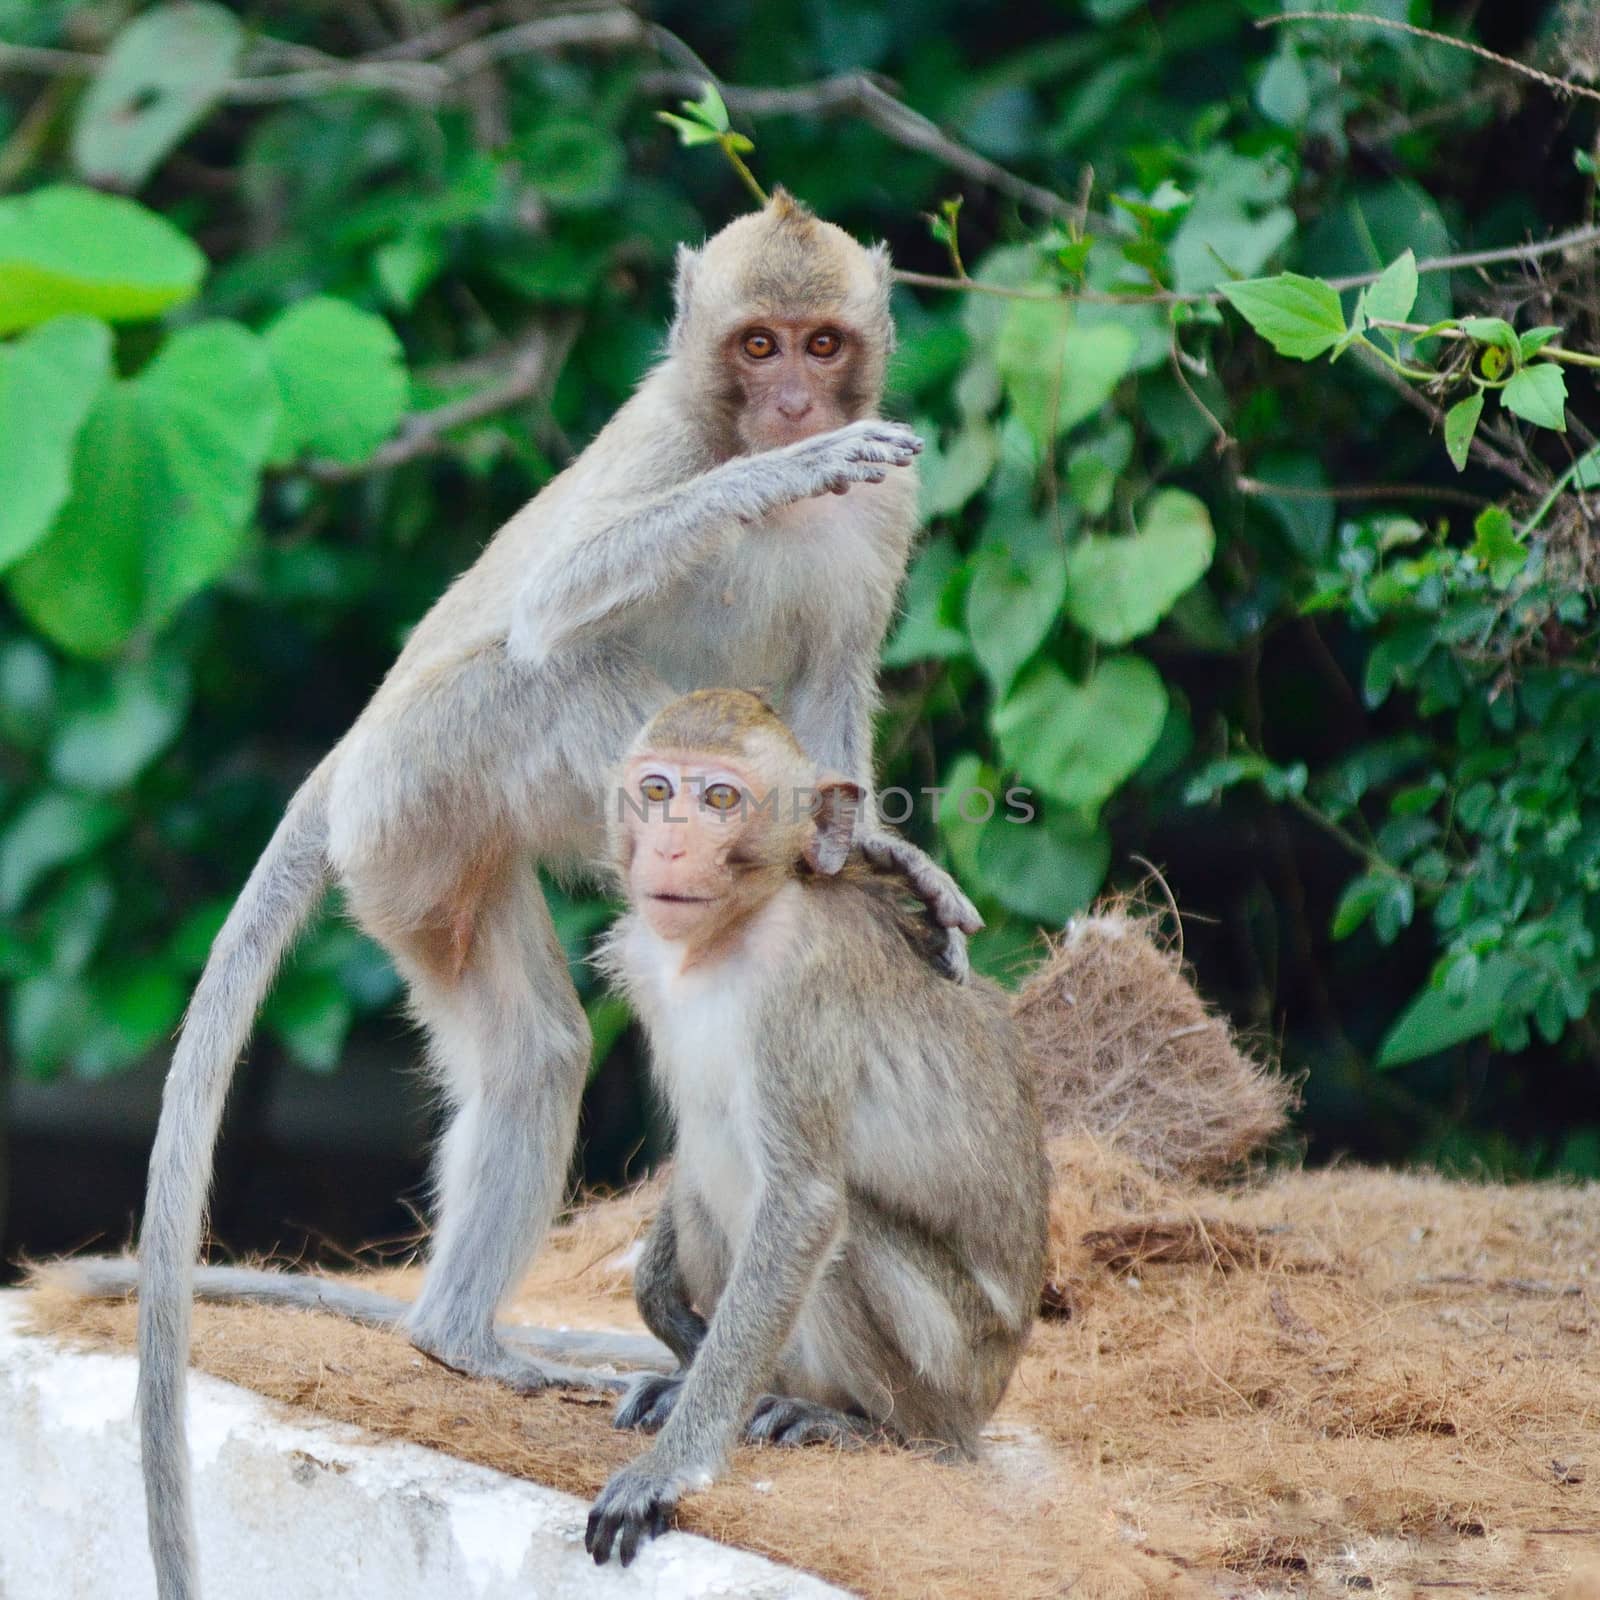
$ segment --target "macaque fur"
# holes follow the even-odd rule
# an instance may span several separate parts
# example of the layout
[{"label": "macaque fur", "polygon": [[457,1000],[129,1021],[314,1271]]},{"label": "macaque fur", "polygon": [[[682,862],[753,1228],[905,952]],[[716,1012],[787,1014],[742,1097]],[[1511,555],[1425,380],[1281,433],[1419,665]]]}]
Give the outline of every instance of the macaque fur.
[{"label": "macaque fur", "polygon": [[850,859],[857,784],[817,768],[776,715],[753,695],[708,689],[668,705],[640,737],[619,778],[614,852],[630,907],[608,938],[605,963],[643,1020],[678,1140],[670,1188],[635,1272],[636,1300],[646,1322],[687,1371],[635,1380],[617,1424],[661,1430],[652,1448],[609,1481],[590,1514],[585,1542],[598,1563],[616,1547],[623,1565],[669,1522],[680,1495],[718,1476],[738,1436],[785,1445],[884,1436],[970,1457],[1018,1361],[1034,1316],[1045,1260],[1048,1178],[1031,1059],[1002,990],[985,980],[953,985],[938,974],[924,922],[906,914],[903,885]]},{"label": "macaque fur", "polygon": [[[226,1087],[275,969],[331,879],[341,884],[351,916],[387,949],[405,982],[450,1119],[436,1158],[436,1225],[426,1282],[405,1323],[414,1345],[449,1366],[521,1389],[606,1379],[555,1367],[496,1332],[495,1310],[535,1253],[563,1190],[591,1041],[535,870],[576,871],[603,853],[602,798],[608,774],[644,722],[676,693],[709,684],[767,684],[809,757],[868,786],[877,658],[916,525],[915,435],[876,416],[891,339],[887,262],[782,194],[681,258],[668,354],[582,455],[510,521],[422,620],[356,724],[300,788],[217,938],[189,1009],[165,1088],[140,1241],[139,1409],[151,1543],[161,1600],[198,1600],[183,1414],[192,1281]],[[946,929],[975,931],[978,914],[941,869],[862,812],[858,846],[904,873]],[[946,959],[960,968],[960,932],[951,932]]]}]

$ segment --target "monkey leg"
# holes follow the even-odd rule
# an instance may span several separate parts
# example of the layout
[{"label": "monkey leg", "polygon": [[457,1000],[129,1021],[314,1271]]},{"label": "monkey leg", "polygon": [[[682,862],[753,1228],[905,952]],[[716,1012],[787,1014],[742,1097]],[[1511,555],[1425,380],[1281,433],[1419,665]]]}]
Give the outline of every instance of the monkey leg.
[{"label": "monkey leg", "polygon": [[581,1369],[554,1366],[511,1344],[495,1326],[495,1311],[535,1255],[564,1189],[590,1047],[588,1027],[532,866],[510,861],[489,880],[480,874],[471,884],[477,899],[408,944],[403,965],[411,981],[413,1008],[428,1030],[433,1066],[452,1112],[436,1161],[437,1220],[431,1265],[407,1326],[416,1347],[454,1370],[530,1392],[555,1383],[620,1390],[623,1380]]},{"label": "monkey leg", "polygon": [[676,1354],[682,1366],[688,1367],[705,1336],[707,1323],[694,1309],[680,1261],[675,1210],[679,1198],[675,1187],[667,1196],[650,1230],[634,1279],[636,1305],[647,1327]]}]

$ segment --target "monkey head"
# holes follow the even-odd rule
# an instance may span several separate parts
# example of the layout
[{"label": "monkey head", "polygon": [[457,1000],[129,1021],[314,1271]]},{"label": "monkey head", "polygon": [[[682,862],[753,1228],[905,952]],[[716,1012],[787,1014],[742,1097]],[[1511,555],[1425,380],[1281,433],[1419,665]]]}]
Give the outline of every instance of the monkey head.
[{"label": "monkey head", "polygon": [[710,690],[688,694],[666,706],[642,731],[623,763],[609,818],[615,867],[631,904],[658,938],[687,946],[692,958],[713,948],[799,871],[836,875],[850,854],[861,787],[842,776],[818,773],[781,719],[758,696],[740,691]]},{"label": "monkey head", "polygon": [[764,210],[736,219],[698,250],[679,249],[676,313],[671,339],[673,355],[683,366],[699,406],[708,398],[716,451],[723,456],[774,449],[876,413],[894,333],[889,311],[890,262],[883,246],[868,250],[778,188]]}]

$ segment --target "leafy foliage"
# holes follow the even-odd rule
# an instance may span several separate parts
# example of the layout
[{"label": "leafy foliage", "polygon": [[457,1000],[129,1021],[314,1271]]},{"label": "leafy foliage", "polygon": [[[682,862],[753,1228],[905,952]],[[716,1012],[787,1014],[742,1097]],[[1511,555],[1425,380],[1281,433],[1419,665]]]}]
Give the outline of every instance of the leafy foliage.
[{"label": "leafy foliage", "polygon": [[[885,781],[940,793],[907,826],[943,851],[990,920],[976,960],[1006,975],[1040,924],[1060,924],[1143,852],[1165,863],[1182,903],[1222,919],[1189,931],[1207,982],[1307,1068],[1312,1140],[1534,1167],[1600,1147],[1582,1128],[1562,1148],[1542,1107],[1548,1082],[1593,1086],[1600,902],[1600,756],[1595,749],[1594,369],[1600,310],[1580,251],[1460,272],[1436,264],[1455,250],[1505,251],[1593,219],[1593,118],[1440,43],[1320,22],[1254,29],[1260,6],[1084,0],[1040,20],[999,4],[780,2],[761,8],[760,49],[736,43],[742,11],[667,3],[657,19],[734,82],[835,85],[784,115],[699,82],[661,112],[659,35],[600,38],[592,9],[560,7],[562,49],[498,28],[491,7],[384,8],[361,20],[307,5],[156,4],[134,12],[0,1],[6,38],[104,55],[88,83],[10,80],[49,104],[0,112],[0,153],[17,190],[0,200],[0,909],[9,1050],[25,1071],[113,1072],[170,1032],[216,925],[296,780],[344,729],[414,621],[501,522],[603,423],[657,353],[673,254],[779,180],[859,236],[888,235],[899,265],[949,282],[899,290],[891,404],[923,433],[923,542],[886,652]],[[311,1070],[331,1069],[351,1028],[395,996],[386,962],[351,930],[327,921],[308,940],[266,1014],[278,1044]],[[623,1026],[580,960],[607,907],[554,896],[602,1055]],[[1554,3],[1492,25],[1494,48],[1560,60],[1567,13]],[[1029,790],[1030,823],[962,808],[971,789]],[[527,353],[555,329],[562,369],[524,381]],[[441,32],[371,38],[415,13]],[[850,100],[836,86],[854,71],[880,74]],[[918,116],[885,113],[889,82]]]}]

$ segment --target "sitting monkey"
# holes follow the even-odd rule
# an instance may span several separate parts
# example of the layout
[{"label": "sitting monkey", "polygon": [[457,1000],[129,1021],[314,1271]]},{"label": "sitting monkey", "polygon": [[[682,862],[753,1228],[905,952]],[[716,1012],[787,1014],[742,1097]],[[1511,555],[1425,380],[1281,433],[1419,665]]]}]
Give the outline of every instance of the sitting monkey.
[{"label": "sitting monkey", "polygon": [[656,1076],[677,1127],[672,1184],[635,1276],[639,1311],[687,1370],[638,1378],[618,1413],[618,1425],[661,1430],[652,1448],[610,1480],[589,1515],[586,1544],[598,1563],[616,1546],[623,1564],[665,1527],[682,1492],[710,1484],[739,1435],[784,1445],[876,1435],[937,1444],[946,1455],[971,1456],[1020,1356],[1034,1314],[1044,1263],[1048,1177],[1030,1059],[1003,992],[989,981],[953,984],[938,974],[934,931],[905,909],[905,884],[849,859],[858,785],[815,768],[779,716],[752,694],[706,689],[673,701],[646,726],[625,762],[609,816],[616,865],[631,907],[610,936],[603,959],[648,1029]]}]

